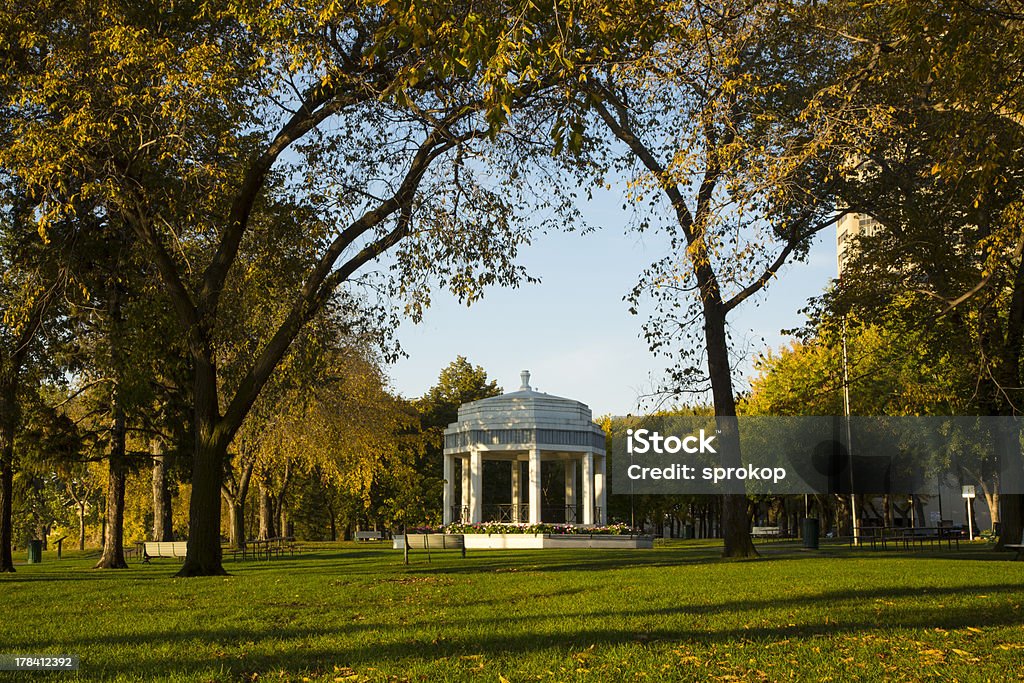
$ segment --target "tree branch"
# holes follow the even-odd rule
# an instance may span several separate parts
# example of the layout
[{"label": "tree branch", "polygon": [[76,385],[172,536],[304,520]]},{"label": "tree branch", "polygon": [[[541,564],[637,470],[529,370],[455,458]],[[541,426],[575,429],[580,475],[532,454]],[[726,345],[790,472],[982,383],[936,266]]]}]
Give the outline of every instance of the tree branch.
[{"label": "tree branch", "polygon": [[752,282],[724,303],[724,310],[728,312],[734,309],[751,296],[763,289],[785,263],[791,253],[807,239],[835,223],[848,212],[844,211],[839,213],[827,220],[822,222],[805,232],[799,234],[794,230],[786,244],[774,260],[757,279]]},{"label": "tree branch", "polygon": [[[390,248],[408,234],[408,224],[412,203],[423,176],[433,160],[460,142],[479,134],[475,131],[451,140],[440,128],[434,128],[420,146],[412,160],[402,182],[393,195],[374,209],[366,212],[335,238],[305,282],[288,315],[243,378],[221,421],[221,437],[230,440],[241,424],[244,417],[273,371],[304,324],[318,312],[335,289],[360,267]],[[331,272],[339,256],[367,231],[379,225],[397,211],[403,212],[395,230],[367,245],[335,272]]]},{"label": "tree branch", "polygon": [[248,167],[231,207],[227,225],[211,263],[204,272],[196,303],[202,315],[210,314],[216,311],[227,274],[235,259],[255,203],[270,171],[277,159],[288,147],[322,122],[348,105],[360,100],[361,96],[341,97],[331,87],[318,86],[311,89],[302,105],[288,120],[263,152]]}]

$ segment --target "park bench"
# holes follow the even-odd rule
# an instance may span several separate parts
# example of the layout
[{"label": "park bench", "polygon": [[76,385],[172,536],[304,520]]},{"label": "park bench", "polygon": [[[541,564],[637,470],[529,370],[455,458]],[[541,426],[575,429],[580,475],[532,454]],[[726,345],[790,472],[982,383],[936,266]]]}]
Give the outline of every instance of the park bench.
[{"label": "park bench", "polygon": [[752,526],[751,536],[754,538],[778,538],[780,535],[780,527],[776,526]]},{"label": "park bench", "polygon": [[142,559],[143,563],[149,563],[151,558],[166,557],[184,559],[187,551],[187,541],[155,542],[147,542],[143,542],[143,550]]},{"label": "park bench", "polygon": [[1024,555],[1024,533],[1022,533],[1021,543],[1015,544],[1005,544],[1004,548],[1008,550],[1016,550],[1015,561],[1021,559],[1022,555]]},{"label": "park bench", "polygon": [[355,531],[355,539],[358,541],[366,541],[383,540],[383,533],[380,531]]},{"label": "park bench", "polygon": [[857,545],[863,547],[869,544],[874,549],[880,546],[884,550],[890,547],[897,549],[912,550],[916,547],[924,548],[925,544],[941,546],[944,541],[948,548],[952,550],[954,543],[959,550],[959,537],[961,532],[957,529],[953,528],[951,522],[947,521],[936,527],[893,527],[861,526],[857,539],[849,537],[851,547]]},{"label": "park bench", "polygon": [[270,552],[272,553],[276,552],[279,557],[283,557],[286,552],[291,556],[294,557],[295,553],[299,548],[294,536],[285,536],[272,539],[273,543]]},{"label": "park bench", "polygon": [[293,557],[298,547],[293,536],[287,537],[275,537],[267,539],[262,539],[250,540],[245,548],[240,551],[235,552],[242,552],[242,558],[245,559],[248,552],[254,559],[272,559],[274,555],[283,556],[287,552]]},{"label": "park bench", "polygon": [[930,545],[936,544],[940,546],[944,540],[950,549],[954,542],[959,549],[959,531],[950,527],[940,526],[938,527],[920,527],[903,529],[895,539],[897,543],[902,542],[904,549],[912,549],[916,544],[923,549],[926,543]]},{"label": "park bench", "polygon": [[460,550],[463,559],[466,555],[465,539],[462,534],[429,533],[431,534],[407,534],[401,537],[401,541],[404,552],[404,562],[408,564],[410,551],[414,549],[427,551],[428,562],[431,562],[430,550]]}]

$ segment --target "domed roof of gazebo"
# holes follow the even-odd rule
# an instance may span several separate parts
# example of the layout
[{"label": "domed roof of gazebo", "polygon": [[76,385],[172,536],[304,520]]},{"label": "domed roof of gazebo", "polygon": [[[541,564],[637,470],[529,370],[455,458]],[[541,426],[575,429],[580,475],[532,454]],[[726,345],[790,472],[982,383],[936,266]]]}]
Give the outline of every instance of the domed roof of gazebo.
[{"label": "domed roof of gazebo", "polygon": [[445,452],[462,451],[473,446],[504,448],[540,447],[564,450],[588,449],[604,453],[604,431],[593,422],[591,409],[582,402],[537,391],[529,385],[530,371],[521,372],[522,386],[516,391],[463,404],[458,411],[458,421],[449,425],[445,432]]},{"label": "domed roof of gazebo", "polygon": [[553,426],[574,423],[592,423],[592,412],[586,404],[575,400],[559,397],[538,391],[529,385],[530,371],[521,372],[522,386],[516,391],[463,404],[458,411],[458,422],[475,422],[482,424],[499,423],[503,426],[510,426],[525,423],[536,425],[540,422],[549,423]]}]

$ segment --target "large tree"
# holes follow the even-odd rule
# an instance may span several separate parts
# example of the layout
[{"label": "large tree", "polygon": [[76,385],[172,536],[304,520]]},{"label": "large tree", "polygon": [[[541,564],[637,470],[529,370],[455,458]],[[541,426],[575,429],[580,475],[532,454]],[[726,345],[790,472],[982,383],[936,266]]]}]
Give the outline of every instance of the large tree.
[{"label": "large tree", "polygon": [[[499,395],[503,392],[496,380],[490,379],[482,366],[472,364],[463,356],[459,356],[439,372],[437,382],[415,403],[425,437],[425,446],[417,464],[417,469],[423,477],[422,482],[425,488],[423,495],[428,502],[426,507],[433,511],[441,510],[443,503],[443,452],[444,430],[458,419],[458,408],[465,403]],[[484,482],[491,482],[484,494],[490,499],[494,490],[503,480],[499,472],[493,472],[498,476],[484,476]]]},{"label": "large tree", "polygon": [[[647,299],[655,310],[643,332],[652,350],[672,359],[668,392],[710,391],[720,423],[723,455],[739,464],[739,441],[735,424],[736,404],[728,325],[729,316],[767,287],[786,264],[805,255],[812,237],[835,221],[830,191],[834,157],[827,120],[819,116],[822,106],[838,95],[833,87],[840,71],[833,41],[814,32],[815,9],[794,2],[663,3],[651,12],[621,17],[608,13],[606,23],[634,27],[634,36],[654,34],[655,40],[641,43],[631,60],[580,68],[575,93],[578,114],[565,115],[568,145],[591,152],[601,178],[612,171],[630,178],[629,201],[638,207],[640,229],[661,229],[669,242],[668,252],[644,273],[630,297],[634,311]],[[723,502],[724,556],[756,556],[750,537],[745,496],[727,496]]]},{"label": "large tree", "polygon": [[[54,352],[66,339],[67,327],[63,325],[65,300],[70,278],[66,265],[68,244],[73,241],[68,232],[66,223],[56,226],[48,246],[34,229],[35,205],[27,199],[20,179],[0,170],[0,307],[4,311],[0,321],[0,572],[14,572],[12,553],[14,478],[16,468],[15,439],[23,428],[22,401],[35,394],[43,379],[59,378],[60,369],[53,359]],[[1,130],[6,135],[8,130],[5,125]]]},{"label": "large tree", "polygon": [[[857,162],[843,196],[849,206],[880,221],[883,231],[857,241],[854,260],[844,273],[835,311],[851,311],[869,322],[900,317],[906,327],[944,327],[950,333],[936,342],[933,352],[940,359],[950,343],[958,346],[959,365],[974,376],[961,410],[969,415],[1006,416],[1020,415],[1024,361],[1024,155],[1024,39],[1022,6],[1013,0],[988,0],[978,3],[936,2],[853,3],[830,28],[851,38],[850,51],[867,76],[849,108],[835,112],[848,158]],[[1024,496],[1003,496],[1003,539],[1021,539]]]},{"label": "large tree", "polygon": [[[5,12],[3,29],[23,67],[2,77],[14,108],[15,141],[0,161],[23,172],[35,196],[47,199],[44,221],[66,215],[72,185],[124,221],[146,245],[179,319],[191,361],[194,441],[189,545],[181,576],[221,574],[220,497],[227,447],[300,329],[342,288],[359,284],[355,279],[386,252],[394,252],[392,274],[382,285],[417,308],[424,300],[424,286],[435,277],[461,297],[474,298],[484,284],[515,284],[522,274],[513,262],[526,226],[508,218],[523,203],[513,189],[481,184],[514,169],[471,156],[476,142],[492,134],[543,80],[536,71],[508,80],[510,36],[524,36],[529,27],[514,25],[524,14],[499,6],[351,3],[340,5],[214,3],[159,6],[109,0],[85,3],[41,3],[34,13]],[[308,207],[291,228],[317,235],[319,248],[270,334],[260,340],[249,367],[231,384],[222,383],[219,361],[221,301],[260,208],[286,198]]]}]

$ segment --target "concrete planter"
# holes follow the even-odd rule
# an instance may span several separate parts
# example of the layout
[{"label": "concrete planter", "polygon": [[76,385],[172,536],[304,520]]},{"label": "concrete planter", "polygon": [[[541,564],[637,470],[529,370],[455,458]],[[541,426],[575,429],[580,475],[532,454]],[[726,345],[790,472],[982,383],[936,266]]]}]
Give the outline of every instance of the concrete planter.
[{"label": "concrete planter", "polygon": [[464,534],[467,549],[540,549],[544,547],[544,535],[536,534]]},{"label": "concrete planter", "polygon": [[653,548],[653,536],[601,535],[567,534],[550,534],[545,536],[543,548],[594,548],[617,549],[648,549]]},{"label": "concrete planter", "polygon": [[[562,548],[644,549],[653,548],[653,537],[649,536],[568,534],[463,534],[466,550],[500,550]],[[393,549],[404,549],[404,537],[396,535],[393,540]],[[441,541],[437,540],[436,546],[441,547]]]}]

